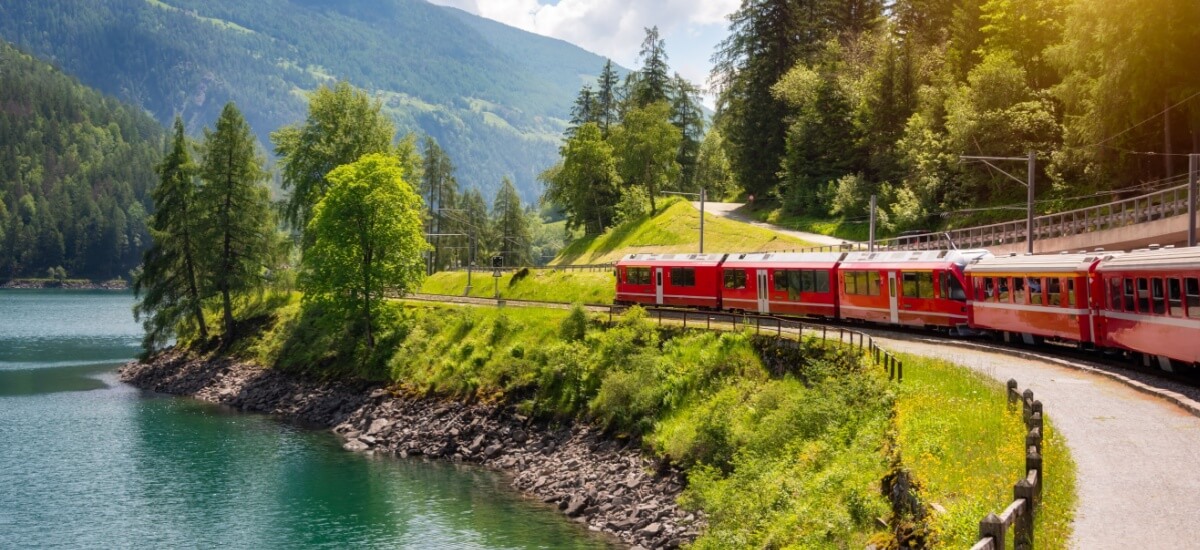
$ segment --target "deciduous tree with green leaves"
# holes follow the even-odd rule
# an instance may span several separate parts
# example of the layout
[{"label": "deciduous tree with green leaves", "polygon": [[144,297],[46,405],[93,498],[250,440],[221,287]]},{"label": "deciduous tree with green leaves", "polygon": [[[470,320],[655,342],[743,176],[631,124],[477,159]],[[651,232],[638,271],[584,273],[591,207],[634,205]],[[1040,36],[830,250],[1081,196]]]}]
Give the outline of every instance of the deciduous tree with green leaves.
[{"label": "deciduous tree with green leaves", "polygon": [[160,182],[152,193],[155,211],[148,226],[154,243],[145,251],[142,266],[134,280],[135,294],[139,299],[134,308],[135,319],[144,319],[143,349],[150,354],[174,334],[177,326],[189,318],[197,327],[201,340],[208,340],[208,334],[202,305],[203,293],[200,285],[203,272],[198,231],[203,214],[196,206],[196,165],[192,162],[182,120],[177,117],[174,124],[174,136],[166,156],[158,167]]},{"label": "deciduous tree with green leaves", "polygon": [[301,280],[306,299],[329,304],[355,321],[352,326],[361,331],[367,350],[374,349],[377,317],[377,304],[388,290],[404,293],[419,286],[424,277],[422,254],[430,248],[422,233],[421,200],[403,177],[403,171],[397,159],[388,155],[370,154],[353,163],[339,167],[328,174],[329,189],[315,207],[312,218],[306,230],[314,240],[303,259],[305,271]]},{"label": "deciduous tree with green leaves", "polygon": [[284,210],[285,221],[295,228],[304,229],[311,216],[311,209],[323,196],[328,186],[326,175],[336,167],[353,162],[365,154],[389,152],[396,132],[393,123],[382,111],[381,102],[373,100],[362,90],[342,80],[332,88],[323,85],[310,95],[308,116],[302,124],[287,126],[272,133],[271,138],[280,161],[283,189],[292,191]]},{"label": "deciduous tree with green leaves", "polygon": [[598,235],[611,225],[615,215],[615,206],[620,199],[619,180],[612,146],[603,140],[601,128],[595,122],[583,125],[562,147],[563,163],[545,172],[540,177],[546,185],[544,199],[561,208],[566,215],[569,228],[583,227],[588,235]]},{"label": "deciduous tree with green leaves", "polygon": [[262,289],[264,276],[278,247],[277,228],[266,182],[269,173],[263,168],[264,160],[255,150],[255,140],[249,125],[231,101],[224,108],[213,131],[205,130],[202,147],[203,155],[199,173],[203,184],[197,193],[197,203],[203,214],[199,232],[204,246],[208,251],[204,260],[206,270],[205,285],[222,298],[224,338],[226,344],[236,339],[236,327],[233,312],[233,294]]},{"label": "deciduous tree with green leaves", "polygon": [[670,122],[670,104],[658,101],[643,108],[632,108],[627,114],[623,124],[615,129],[610,139],[613,145],[618,171],[626,185],[644,186],[650,201],[652,214],[656,212],[656,197],[665,186],[679,176],[680,166],[676,159],[682,137],[681,131]]}]

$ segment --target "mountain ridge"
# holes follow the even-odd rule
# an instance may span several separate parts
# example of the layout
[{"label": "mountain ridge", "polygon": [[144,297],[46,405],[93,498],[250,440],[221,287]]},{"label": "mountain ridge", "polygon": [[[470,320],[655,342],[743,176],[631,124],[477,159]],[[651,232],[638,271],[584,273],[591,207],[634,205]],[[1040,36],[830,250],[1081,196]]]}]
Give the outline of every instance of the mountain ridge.
[{"label": "mountain ridge", "polygon": [[541,192],[535,176],[555,162],[560,137],[579,86],[600,71],[605,59],[563,41],[522,31],[454,9],[418,0],[348,0],[260,0],[249,4],[228,0],[99,0],[83,3],[67,0],[0,4],[0,37],[55,63],[86,84],[148,110],[164,125],[180,113],[192,132],[214,121],[225,101],[235,100],[266,147],[271,130],[302,120],[306,111],[305,92],[342,78],[378,97],[402,130],[434,136],[455,160],[461,185],[494,192],[505,175],[512,178],[527,201]]}]

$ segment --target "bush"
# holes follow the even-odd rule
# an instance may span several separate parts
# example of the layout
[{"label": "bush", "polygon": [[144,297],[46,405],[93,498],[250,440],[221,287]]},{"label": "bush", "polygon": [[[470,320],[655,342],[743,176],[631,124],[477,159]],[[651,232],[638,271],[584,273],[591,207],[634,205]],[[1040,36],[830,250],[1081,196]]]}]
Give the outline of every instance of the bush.
[{"label": "bush", "polygon": [[577,304],[572,307],[570,312],[566,319],[562,323],[559,334],[562,339],[569,342],[579,341],[583,340],[586,334],[587,324],[588,321],[586,312],[581,305]]}]

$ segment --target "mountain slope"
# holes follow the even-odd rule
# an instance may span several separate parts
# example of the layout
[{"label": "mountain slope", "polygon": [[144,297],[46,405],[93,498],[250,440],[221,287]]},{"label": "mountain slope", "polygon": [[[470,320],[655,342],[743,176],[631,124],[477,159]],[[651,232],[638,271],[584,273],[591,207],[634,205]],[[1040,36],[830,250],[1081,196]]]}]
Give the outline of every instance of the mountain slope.
[{"label": "mountain slope", "polygon": [[149,241],[146,225],[147,209],[151,206],[150,191],[157,180],[153,167],[160,157],[163,128],[143,112],[87,87],[36,59],[0,41],[0,279],[23,276],[47,276],[47,269],[63,267],[70,276],[103,279],[125,275],[141,261],[142,249]]},{"label": "mountain slope", "polygon": [[0,37],[51,60],[86,83],[148,109],[163,123],[182,113],[191,132],[213,121],[226,101],[236,101],[265,145],[270,132],[305,116],[304,92],[339,78],[377,94],[403,130],[434,135],[455,160],[463,187],[477,185],[486,191],[495,190],[504,174],[513,177],[526,200],[537,195],[536,173],[555,161],[559,138],[580,83],[600,70],[605,60],[566,43],[533,35],[423,0],[265,0],[48,0],[0,3]]}]

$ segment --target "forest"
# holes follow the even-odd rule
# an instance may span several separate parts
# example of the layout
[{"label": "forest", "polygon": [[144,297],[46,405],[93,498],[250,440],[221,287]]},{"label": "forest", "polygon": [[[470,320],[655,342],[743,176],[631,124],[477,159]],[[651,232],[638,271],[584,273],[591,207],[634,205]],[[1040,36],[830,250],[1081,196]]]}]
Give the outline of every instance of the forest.
[{"label": "forest", "polygon": [[157,180],[153,167],[161,156],[162,127],[146,113],[86,87],[37,59],[0,41],[0,280],[20,276],[61,278],[76,277],[102,280],[127,276],[140,262],[143,248],[149,244],[147,213],[153,205],[149,195]]},{"label": "forest", "polygon": [[[709,84],[718,106],[699,153],[701,181],[689,181],[683,171],[658,189],[704,189],[719,195],[727,185],[788,217],[864,221],[871,194],[880,196],[879,219],[884,230],[936,229],[1021,217],[1027,189],[1000,170],[1015,173],[1024,181],[1025,163],[981,163],[962,156],[1036,157],[1037,212],[1063,211],[1186,182],[1186,154],[1200,151],[1200,74],[1194,70],[1194,52],[1200,51],[1199,3],[1179,0],[744,0],[729,20],[730,33],[713,54],[714,67]],[[603,202],[611,210],[629,195],[649,189],[640,174],[596,174],[597,159],[623,160],[612,139],[584,130],[565,136],[560,168],[584,190],[603,180],[611,186]],[[611,225],[610,219],[590,213],[573,218],[576,224]],[[569,210],[570,201],[551,186],[547,198]],[[577,166],[592,166],[588,175],[573,172]]]}]

